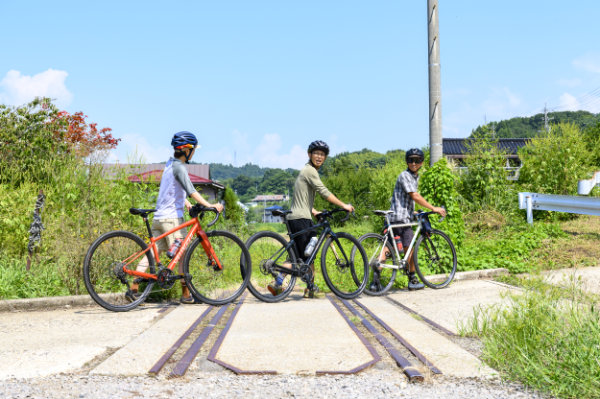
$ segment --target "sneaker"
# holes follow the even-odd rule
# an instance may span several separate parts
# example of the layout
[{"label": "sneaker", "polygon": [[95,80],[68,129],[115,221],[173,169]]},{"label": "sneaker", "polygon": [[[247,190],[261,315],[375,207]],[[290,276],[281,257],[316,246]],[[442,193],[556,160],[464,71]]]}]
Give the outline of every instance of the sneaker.
[{"label": "sneaker", "polygon": [[420,282],[416,276],[414,275],[413,275],[409,277],[408,289],[412,291],[413,290],[419,290],[424,288],[424,284]]},{"label": "sneaker", "polygon": [[274,296],[276,296],[282,293],[283,289],[281,285],[277,285],[277,284],[273,282],[274,283],[270,283],[267,287],[270,293]]},{"label": "sneaker", "polygon": [[193,304],[200,303],[196,301],[194,297],[190,295],[189,297],[182,296],[180,299],[180,303],[185,304]]},{"label": "sneaker", "polygon": [[376,292],[382,290],[382,289],[380,281],[380,272],[378,269],[374,269],[372,282],[371,283],[369,287],[369,291]]}]

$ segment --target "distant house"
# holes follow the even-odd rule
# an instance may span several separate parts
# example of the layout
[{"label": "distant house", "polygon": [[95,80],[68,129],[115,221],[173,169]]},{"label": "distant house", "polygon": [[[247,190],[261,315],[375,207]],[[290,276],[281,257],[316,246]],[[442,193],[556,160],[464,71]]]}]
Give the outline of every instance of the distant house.
[{"label": "distant house", "polygon": [[[141,164],[137,165],[129,164],[104,164],[103,167],[106,173],[110,176],[114,176],[120,172],[126,174],[128,179],[132,182],[144,184],[159,184],[166,164],[153,163],[155,164]],[[191,181],[199,193],[206,196],[210,202],[218,201],[219,192],[225,189],[223,185],[217,182],[210,180],[209,165],[197,164],[185,164]]]},{"label": "distant house", "polygon": [[284,202],[288,200],[289,200],[289,196],[282,194],[276,194],[274,195],[258,195],[249,202],[253,203],[255,205],[268,202]]},{"label": "distant house", "polygon": [[[468,144],[473,140],[466,138],[461,139],[459,138],[443,138],[443,155],[449,160],[457,160],[459,165],[462,164],[462,160],[468,156]],[[497,145],[499,149],[506,153],[507,163],[508,168],[508,161],[513,160],[512,164],[520,167],[520,161],[517,153],[518,149],[525,146],[530,139],[526,138],[500,138]]]},{"label": "distant house", "polygon": [[281,210],[284,208],[278,205],[274,205],[264,209],[263,218],[263,223],[282,223],[283,221],[282,217],[278,216],[274,216],[272,215],[272,211],[277,210]]},{"label": "distant house", "polygon": [[[506,161],[505,169],[509,171],[508,180],[517,180],[519,170],[521,166],[521,162],[518,156],[518,149],[525,146],[529,142],[530,138],[501,138],[496,140],[498,148],[505,153]],[[468,157],[468,145],[474,139],[462,138],[464,139],[454,138],[443,138],[443,154],[448,160],[453,161],[459,169],[466,169],[464,166],[464,159]]]}]

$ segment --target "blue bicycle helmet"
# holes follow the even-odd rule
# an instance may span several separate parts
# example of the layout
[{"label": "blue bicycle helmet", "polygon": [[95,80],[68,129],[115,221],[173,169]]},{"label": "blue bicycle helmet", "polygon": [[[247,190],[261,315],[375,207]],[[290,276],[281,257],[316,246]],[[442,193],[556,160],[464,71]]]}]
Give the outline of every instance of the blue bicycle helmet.
[{"label": "blue bicycle helmet", "polygon": [[193,133],[186,131],[180,131],[174,135],[172,139],[171,144],[175,149],[193,148],[198,145],[198,141],[196,137]]}]

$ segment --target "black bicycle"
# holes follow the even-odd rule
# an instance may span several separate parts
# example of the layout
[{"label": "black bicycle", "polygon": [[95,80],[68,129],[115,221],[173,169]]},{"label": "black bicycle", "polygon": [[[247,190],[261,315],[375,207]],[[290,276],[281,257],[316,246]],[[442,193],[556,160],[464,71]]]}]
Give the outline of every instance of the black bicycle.
[{"label": "black bicycle", "polygon": [[[288,230],[289,241],[279,234],[271,231],[262,231],[255,234],[247,240],[246,245],[249,251],[252,263],[256,262],[257,267],[253,269],[248,288],[255,297],[266,302],[277,302],[287,297],[292,291],[298,277],[307,284],[307,290],[312,291],[317,289],[314,280],[314,273],[310,266],[315,260],[319,251],[323,247],[321,254],[321,268],[324,281],[332,292],[343,299],[352,299],[360,295],[366,287],[369,269],[368,260],[366,253],[356,238],[348,233],[332,231],[329,220],[336,212],[348,212],[341,208],[332,210],[324,210],[317,216],[318,220],[317,224],[301,231],[291,234],[289,223],[286,217],[291,211],[276,210],[272,212],[273,216],[282,216]],[[317,242],[308,259],[305,263],[298,254],[294,238],[310,231],[321,231]],[[284,279],[279,292],[272,293],[267,287],[280,273]],[[351,214],[348,214],[342,221],[347,220]]]}]

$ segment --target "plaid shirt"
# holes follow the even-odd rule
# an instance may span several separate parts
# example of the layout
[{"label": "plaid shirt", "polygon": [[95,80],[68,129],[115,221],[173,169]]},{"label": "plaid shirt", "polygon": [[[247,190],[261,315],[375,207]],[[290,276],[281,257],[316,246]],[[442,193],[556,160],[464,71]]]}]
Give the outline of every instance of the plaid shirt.
[{"label": "plaid shirt", "polygon": [[392,222],[403,223],[408,223],[411,221],[414,210],[414,202],[408,193],[417,192],[419,176],[418,174],[414,174],[408,169],[400,173],[394,188],[393,196],[391,200],[391,209],[394,213],[391,218]]}]

